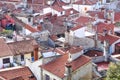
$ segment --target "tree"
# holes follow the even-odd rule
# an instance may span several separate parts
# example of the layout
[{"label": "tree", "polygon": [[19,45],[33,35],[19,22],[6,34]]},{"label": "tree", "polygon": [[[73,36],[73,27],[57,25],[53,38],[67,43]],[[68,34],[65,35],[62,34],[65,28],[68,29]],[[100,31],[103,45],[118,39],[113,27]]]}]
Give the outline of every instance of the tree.
[{"label": "tree", "polygon": [[120,62],[118,63],[110,63],[109,68],[107,72],[107,75],[106,80],[120,80]]}]

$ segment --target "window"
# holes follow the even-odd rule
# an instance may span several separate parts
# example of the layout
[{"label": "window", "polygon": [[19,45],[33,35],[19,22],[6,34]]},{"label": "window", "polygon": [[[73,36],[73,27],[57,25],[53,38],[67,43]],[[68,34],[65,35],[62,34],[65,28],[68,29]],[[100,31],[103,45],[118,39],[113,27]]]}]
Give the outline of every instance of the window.
[{"label": "window", "polygon": [[3,60],[3,64],[10,63],[10,58],[4,58]]},{"label": "window", "polygon": [[31,18],[29,16],[28,21],[29,22],[31,22]]},{"label": "window", "polygon": [[49,75],[45,74],[45,80],[50,80],[50,79]]},{"label": "window", "polygon": [[21,55],[21,61],[24,61],[24,55]]}]

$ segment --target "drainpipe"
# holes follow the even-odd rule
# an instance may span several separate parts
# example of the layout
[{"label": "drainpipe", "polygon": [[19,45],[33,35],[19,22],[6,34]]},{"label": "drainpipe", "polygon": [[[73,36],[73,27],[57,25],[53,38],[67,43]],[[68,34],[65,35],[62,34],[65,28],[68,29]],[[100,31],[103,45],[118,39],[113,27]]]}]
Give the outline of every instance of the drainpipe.
[{"label": "drainpipe", "polygon": [[41,80],[43,80],[43,69],[41,67]]}]

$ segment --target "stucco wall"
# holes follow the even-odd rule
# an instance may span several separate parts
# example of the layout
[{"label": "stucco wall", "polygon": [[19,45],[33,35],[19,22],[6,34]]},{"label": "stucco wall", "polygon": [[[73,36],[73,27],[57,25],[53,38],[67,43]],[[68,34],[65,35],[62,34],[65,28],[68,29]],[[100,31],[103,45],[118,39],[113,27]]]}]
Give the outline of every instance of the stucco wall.
[{"label": "stucco wall", "polygon": [[72,80],[91,80],[92,78],[92,63],[90,62],[81,67],[77,70],[73,72]]},{"label": "stucco wall", "polygon": [[42,80],[41,77],[41,70],[40,65],[42,65],[42,59],[40,59],[32,63],[32,62],[26,59],[26,66],[28,66],[36,78],[38,80]]},{"label": "stucco wall", "polygon": [[[93,10],[94,6],[95,5],[81,5],[73,4],[73,8],[83,14],[87,12],[88,11]],[[85,9],[86,7],[86,11]]]}]

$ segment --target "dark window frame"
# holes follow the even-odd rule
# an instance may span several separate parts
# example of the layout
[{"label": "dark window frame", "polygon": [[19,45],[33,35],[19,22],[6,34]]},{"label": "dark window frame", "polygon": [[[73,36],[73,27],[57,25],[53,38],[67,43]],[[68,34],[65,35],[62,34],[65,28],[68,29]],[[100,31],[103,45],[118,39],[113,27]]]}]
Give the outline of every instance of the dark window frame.
[{"label": "dark window frame", "polygon": [[24,55],[21,55],[21,61],[24,61]]},{"label": "dark window frame", "polygon": [[5,64],[10,63],[10,58],[3,58],[3,64]]},{"label": "dark window frame", "polygon": [[50,76],[46,74],[45,75],[45,80],[50,80]]}]

